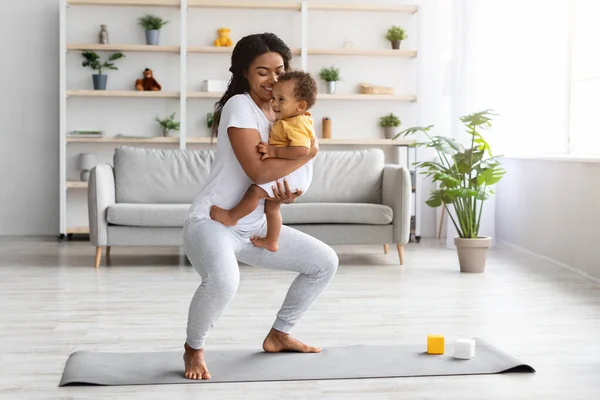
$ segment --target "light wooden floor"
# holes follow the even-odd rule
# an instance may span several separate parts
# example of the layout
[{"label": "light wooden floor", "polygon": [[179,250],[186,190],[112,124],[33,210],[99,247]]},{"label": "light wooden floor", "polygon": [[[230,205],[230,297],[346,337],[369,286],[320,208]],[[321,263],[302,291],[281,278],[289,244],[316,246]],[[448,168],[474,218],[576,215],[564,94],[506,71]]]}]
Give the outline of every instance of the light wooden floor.
[{"label": "light wooden floor", "polygon": [[[538,373],[449,377],[228,384],[57,388],[68,354],[80,350],[109,351],[156,351],[182,349],[189,301],[200,279],[176,248],[112,248],[112,265],[93,269],[94,248],[82,241],[58,243],[53,239],[26,239],[0,238],[0,398],[12,399],[228,399],[530,399],[600,399],[600,286],[560,267],[501,246],[491,252],[486,274],[459,275],[454,251],[442,248],[435,240],[406,246],[406,265],[400,268],[395,251],[385,257],[382,246],[338,247],[341,265],[333,282],[294,332],[299,338],[319,346],[366,344],[425,343],[426,334],[444,334],[448,340],[478,335],[535,367]],[[210,336],[207,345],[216,348],[250,347],[258,349],[294,274],[241,266],[242,278],[238,294]]]}]

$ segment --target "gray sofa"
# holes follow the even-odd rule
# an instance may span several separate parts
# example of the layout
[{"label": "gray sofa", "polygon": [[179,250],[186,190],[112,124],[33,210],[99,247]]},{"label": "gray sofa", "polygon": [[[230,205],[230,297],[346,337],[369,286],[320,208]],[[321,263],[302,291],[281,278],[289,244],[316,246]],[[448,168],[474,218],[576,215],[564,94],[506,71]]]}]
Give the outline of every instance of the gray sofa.
[{"label": "gray sofa", "polygon": [[[98,267],[104,247],[109,257],[110,246],[182,246],[182,227],[194,196],[207,178],[214,159],[214,150],[159,150],[121,146],[114,151],[113,166],[101,163],[91,170],[88,187],[88,203],[90,239],[96,250],[95,266]],[[353,151],[320,151],[314,162],[314,176],[310,189],[293,204],[282,205],[281,210],[284,224],[305,232],[329,244],[383,244],[387,254],[387,243],[396,243],[399,254],[400,264],[404,263],[403,245],[409,242],[411,205],[411,181],[408,169],[397,165],[384,164],[384,153],[379,148]]]}]

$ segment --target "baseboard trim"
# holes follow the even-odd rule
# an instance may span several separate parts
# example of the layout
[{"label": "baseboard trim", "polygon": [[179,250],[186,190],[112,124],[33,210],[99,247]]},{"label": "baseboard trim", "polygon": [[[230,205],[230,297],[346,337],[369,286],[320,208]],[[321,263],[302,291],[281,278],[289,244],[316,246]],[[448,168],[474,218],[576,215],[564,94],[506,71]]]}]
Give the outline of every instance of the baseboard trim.
[{"label": "baseboard trim", "polygon": [[580,276],[593,282],[600,286],[600,278],[595,277],[572,266],[561,262],[549,257],[535,252],[517,245],[511,242],[503,240],[499,240],[499,242],[518,251],[525,253],[544,260],[575,273]]}]

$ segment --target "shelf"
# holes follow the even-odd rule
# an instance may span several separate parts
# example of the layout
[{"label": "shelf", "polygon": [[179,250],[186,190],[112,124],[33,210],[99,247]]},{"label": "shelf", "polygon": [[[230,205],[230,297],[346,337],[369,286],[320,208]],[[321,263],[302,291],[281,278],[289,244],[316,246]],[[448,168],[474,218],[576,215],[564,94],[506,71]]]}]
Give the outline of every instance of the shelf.
[{"label": "shelf", "polygon": [[72,143],[115,143],[143,143],[147,144],[156,143],[169,143],[178,144],[180,141],[179,137],[155,137],[125,138],[110,137],[96,138],[85,138],[67,137],[67,142]]},{"label": "shelf", "polygon": [[67,90],[67,96],[72,97],[138,97],[161,98],[179,98],[180,96],[179,92],[148,91],[126,90]]},{"label": "shelf", "polygon": [[66,232],[68,234],[89,234],[89,227],[85,226],[81,226],[77,227],[78,226],[75,226],[71,227],[67,227]]},{"label": "shelf", "polygon": [[[193,144],[210,144],[211,142],[211,137],[198,137],[194,138],[188,138],[186,141],[186,143]],[[213,138],[213,139],[212,143],[215,144],[217,143],[217,138]]]},{"label": "shelf", "polygon": [[319,94],[317,98],[320,100],[363,100],[370,101],[391,100],[413,102],[417,100],[416,96],[412,95],[389,95],[383,94],[379,95],[375,94]]},{"label": "shelf", "polygon": [[369,11],[376,12],[397,12],[413,14],[418,12],[418,6],[404,5],[392,5],[364,4],[329,4],[325,3],[321,4],[315,2],[314,4],[312,3],[307,3],[309,10],[330,11],[354,11],[365,12]]},{"label": "shelf", "polygon": [[[86,113],[93,112],[92,104],[102,102],[120,103],[125,112],[130,102],[145,98],[154,98],[143,102],[150,108],[162,105],[175,106],[181,98],[181,113],[190,115],[198,106],[212,110],[213,103],[223,96],[223,92],[202,92],[201,81],[191,80],[185,62],[173,67],[181,73],[174,87],[169,85],[167,90],[155,92],[137,91],[131,82],[120,85],[109,85],[109,90],[68,90],[70,71],[69,66],[76,61],[73,57],[86,50],[108,54],[119,51],[143,59],[151,60],[157,57],[175,61],[174,56],[188,56],[224,60],[231,57],[234,47],[218,47],[212,45],[212,40],[193,39],[185,27],[209,11],[234,22],[237,17],[268,14],[271,19],[294,15],[300,22],[293,27],[294,37],[304,38],[311,28],[310,16],[318,13],[329,16],[329,25],[323,29],[341,30],[335,16],[362,16],[376,21],[381,16],[393,13],[398,17],[414,19],[421,6],[399,4],[396,0],[377,5],[365,0],[360,5],[338,0],[186,0],[61,0],[60,15],[60,50],[59,54],[60,74],[59,107],[61,188],[59,201],[60,231],[70,234],[89,234],[86,218],[80,208],[70,202],[82,202],[88,183],[78,181],[78,174],[66,179],[72,166],[69,157],[81,148],[111,149],[123,145],[169,149],[182,148],[214,148],[218,138],[211,138],[206,128],[196,130],[182,125],[182,132],[163,138],[158,131],[119,130],[111,122],[105,131],[111,136],[97,137],[68,136],[70,107],[90,102],[89,107],[75,111],[87,120]],[[144,39],[104,45],[97,43],[93,37],[72,37],[68,36],[70,19],[78,16],[67,14],[78,10],[91,13],[103,18],[127,10],[144,13],[144,8],[174,12],[183,22],[173,27],[177,40],[156,46],[146,45]],[[322,60],[338,57],[340,62],[365,64],[369,61],[375,69],[384,57],[389,61],[412,64],[422,51],[420,47],[402,44],[401,49],[395,50],[386,43],[376,47],[344,48],[336,46],[325,48],[326,44],[313,43],[315,47],[291,48],[294,58]],[[369,101],[380,101],[377,105],[397,107],[417,100],[414,90],[398,88],[399,94],[386,95],[362,94],[359,89],[361,80],[354,86],[347,86],[334,94],[326,94],[324,89],[318,97],[319,101],[341,101],[355,111],[369,106]],[[334,139],[318,138],[322,150],[339,149],[382,148],[396,154],[396,149],[413,144],[414,140],[402,138],[397,140],[383,139],[376,127],[368,130],[375,138],[351,139],[346,136],[363,136],[357,132],[336,131]],[[152,137],[120,137],[114,135],[121,134],[157,135]],[[420,104],[412,111],[413,105],[409,108],[406,113],[422,113]],[[414,76],[402,76],[391,74],[391,78],[414,80]],[[90,82],[72,89],[92,89]],[[211,69],[217,70],[218,66],[210,64]],[[84,99],[93,97],[105,99],[95,100]],[[204,137],[188,137],[194,135],[208,135]],[[362,119],[371,119],[366,113]],[[417,203],[416,215],[420,209]],[[414,23],[421,25],[420,19]],[[82,6],[75,9],[70,6]],[[388,86],[397,86],[393,82]]]},{"label": "shelf", "polygon": [[194,0],[188,0],[188,7],[203,8],[225,8],[248,9],[270,9],[291,10],[295,10],[299,11],[301,8],[301,2],[273,1],[268,2],[260,1],[216,1]]},{"label": "shelf", "polygon": [[[187,53],[206,53],[227,54],[231,54],[233,50],[234,46],[227,47],[209,46],[187,46]],[[293,55],[301,55],[301,49],[297,48],[293,48],[295,49],[291,49]]]},{"label": "shelf", "polygon": [[148,45],[113,44],[103,45],[105,44],[67,44],[67,51],[75,51],[79,50],[83,51],[87,50],[94,51],[111,51],[134,52],[165,52],[180,53],[180,46]]},{"label": "shelf", "polygon": [[187,52],[190,53],[208,53],[227,54],[231,54],[233,50],[233,46],[228,47],[208,46],[188,46],[187,48]]},{"label": "shelf", "polygon": [[[398,139],[394,140],[390,139],[326,139],[318,138],[319,145],[343,145],[366,146],[406,146],[415,143],[415,140],[411,139]],[[197,137],[195,138],[187,138],[187,144],[211,144],[211,137]],[[217,143],[217,138],[213,138],[213,143]]]},{"label": "shelf", "polygon": [[82,181],[67,181],[66,186],[68,188],[80,189],[89,187],[88,186],[88,182]]},{"label": "shelf", "polygon": [[[282,1],[278,2],[272,1],[218,1],[196,0],[188,0],[188,7],[213,8],[261,9],[301,10],[301,2],[294,2]],[[357,4],[323,4],[307,2],[307,6],[308,10],[336,11],[360,11],[365,12],[369,11],[378,12],[398,12],[412,14],[418,12],[418,6],[402,5],[387,5],[367,4],[363,5]]]},{"label": "shelf", "polygon": [[[388,146],[402,146],[409,145],[415,142],[413,139],[398,139],[394,140],[390,139],[325,139],[319,138],[319,144],[328,145],[365,145]],[[72,142],[81,143],[85,142],[96,143],[179,143],[179,137],[164,137],[142,138],[76,138],[68,137],[66,142]],[[186,142],[190,144],[211,144],[211,137],[197,137],[195,138],[188,138]],[[213,138],[213,143],[217,142],[217,138]],[[86,182],[74,182],[78,184]],[[66,187],[80,187],[78,186],[68,186]]]},{"label": "shelf", "polygon": [[180,0],[68,0],[67,3],[69,5],[96,5],[119,6],[153,6],[176,7],[180,7]]},{"label": "shelf", "polygon": [[224,93],[214,92],[205,92],[199,91],[201,92],[189,92],[187,95],[188,98],[221,98],[223,94]]},{"label": "shelf", "polygon": [[[317,99],[320,100],[361,100],[372,101],[391,100],[412,102],[416,101],[416,96],[410,95],[387,95],[355,94],[349,93],[351,94],[318,94]],[[188,98],[220,98],[223,93],[211,92],[189,92],[187,95]]]},{"label": "shelf", "polygon": [[[98,51],[146,52],[180,53],[180,46],[174,45],[143,45],[121,44],[110,44],[106,45],[100,44],[67,44],[67,51],[85,51],[85,50]],[[372,49],[342,49],[307,49],[308,55],[337,55],[360,56],[383,56],[413,58],[417,56],[417,50]],[[187,46],[187,53],[231,54],[234,47],[200,46]],[[297,55],[301,54],[301,48],[292,48],[292,54]]]},{"label": "shelf", "polygon": [[362,49],[342,48],[340,49],[308,49],[307,52],[310,55],[336,55],[359,56],[385,56],[396,57],[413,58],[417,56],[417,50],[405,50],[383,49]]},{"label": "shelf", "polygon": [[386,146],[404,146],[409,145],[415,143],[415,140],[411,139],[398,139],[394,140],[390,139],[333,139],[319,139],[319,145],[356,145],[363,146],[361,145]]}]

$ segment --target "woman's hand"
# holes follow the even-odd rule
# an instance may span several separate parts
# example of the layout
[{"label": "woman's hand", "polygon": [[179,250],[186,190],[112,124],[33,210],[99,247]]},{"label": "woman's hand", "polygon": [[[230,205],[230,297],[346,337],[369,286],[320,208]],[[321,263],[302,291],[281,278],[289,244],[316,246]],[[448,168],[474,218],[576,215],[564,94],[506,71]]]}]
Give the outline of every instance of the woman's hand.
[{"label": "woman's hand", "polygon": [[277,186],[272,186],[273,192],[273,198],[269,199],[272,201],[277,201],[281,203],[288,204],[294,203],[297,198],[302,195],[302,191],[296,188],[296,192],[292,192],[289,187],[289,184],[285,178],[283,181],[283,186],[282,188],[281,180],[277,180]]},{"label": "woman's hand", "polygon": [[316,136],[312,139],[311,143],[311,147],[308,156],[307,156],[309,160],[313,159],[317,154],[319,150],[319,145],[317,137]]}]

